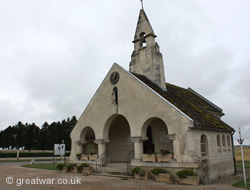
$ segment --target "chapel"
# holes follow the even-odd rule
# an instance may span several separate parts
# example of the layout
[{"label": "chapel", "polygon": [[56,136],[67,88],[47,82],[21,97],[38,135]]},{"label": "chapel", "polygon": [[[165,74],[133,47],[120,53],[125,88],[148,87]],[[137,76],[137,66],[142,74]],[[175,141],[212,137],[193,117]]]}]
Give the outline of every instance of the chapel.
[{"label": "chapel", "polygon": [[94,165],[101,160],[101,168],[110,163],[129,163],[127,167],[160,167],[169,169],[175,171],[182,169],[193,169],[202,177],[206,183],[210,183],[215,179],[231,175],[235,173],[235,165],[233,139],[234,129],[220,119],[224,114],[222,109],[217,106],[191,88],[183,88],[166,82],[164,70],[163,57],[160,51],[160,47],[156,41],[156,35],[144,10],[142,8],[139,14],[133,42],[134,48],[129,65],[129,71],[123,68],[118,64],[114,63],[101,84],[80,117],[76,125],[73,129],[70,135],[71,139],[71,153],[69,158],[70,162],[75,163],[87,162]]}]

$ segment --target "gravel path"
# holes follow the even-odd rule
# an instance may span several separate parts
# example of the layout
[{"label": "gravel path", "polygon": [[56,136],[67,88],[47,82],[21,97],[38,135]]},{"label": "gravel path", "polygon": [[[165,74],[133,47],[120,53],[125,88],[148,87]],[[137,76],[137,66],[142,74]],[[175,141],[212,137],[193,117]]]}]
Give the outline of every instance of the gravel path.
[{"label": "gravel path", "polygon": [[[217,180],[216,182],[210,185],[189,186],[179,185],[169,185],[163,182],[156,182],[152,180],[147,181],[131,179],[127,180],[122,180],[118,178],[105,177],[95,176],[83,176],[82,174],[70,173],[63,173],[59,171],[52,171],[46,170],[25,168],[18,165],[0,165],[0,190],[17,189],[25,189],[29,190],[34,189],[43,190],[65,189],[76,190],[74,189],[93,190],[128,190],[149,190],[153,189],[156,190],[160,189],[183,190],[224,190],[240,190],[237,188],[232,187],[232,184],[242,179],[243,179],[241,172],[237,176],[233,176]],[[33,184],[31,183],[36,183],[40,180],[46,180],[46,182],[51,184]],[[71,183],[73,182],[79,182],[82,184],[58,184],[61,183]],[[13,184],[7,184],[6,181],[6,177],[9,183],[11,183],[13,177]],[[248,168],[247,172],[248,177],[250,177],[250,171]],[[30,184],[24,184],[29,182]]]}]

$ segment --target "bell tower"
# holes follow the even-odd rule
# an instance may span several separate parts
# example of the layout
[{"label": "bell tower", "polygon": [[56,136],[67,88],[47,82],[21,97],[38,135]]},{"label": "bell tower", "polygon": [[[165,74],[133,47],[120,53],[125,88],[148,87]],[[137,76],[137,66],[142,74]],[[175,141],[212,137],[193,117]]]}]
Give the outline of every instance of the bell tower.
[{"label": "bell tower", "polygon": [[166,90],[165,77],[164,71],[162,54],[160,52],[158,43],[154,41],[156,37],[144,10],[142,9],[141,8],[140,12],[133,43],[134,43],[134,50],[131,56],[131,61],[129,67],[129,71],[132,72],[146,76],[148,78],[159,86],[164,90]]}]

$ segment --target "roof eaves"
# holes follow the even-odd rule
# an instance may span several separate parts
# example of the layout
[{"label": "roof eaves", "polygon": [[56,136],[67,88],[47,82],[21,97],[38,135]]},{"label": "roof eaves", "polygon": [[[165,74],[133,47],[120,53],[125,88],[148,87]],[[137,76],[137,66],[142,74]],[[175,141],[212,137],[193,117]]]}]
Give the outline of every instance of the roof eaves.
[{"label": "roof eaves", "polygon": [[224,115],[223,112],[223,110],[217,106],[207,99],[195,91],[191,88],[189,86],[188,90],[203,100],[209,104],[220,112]]}]

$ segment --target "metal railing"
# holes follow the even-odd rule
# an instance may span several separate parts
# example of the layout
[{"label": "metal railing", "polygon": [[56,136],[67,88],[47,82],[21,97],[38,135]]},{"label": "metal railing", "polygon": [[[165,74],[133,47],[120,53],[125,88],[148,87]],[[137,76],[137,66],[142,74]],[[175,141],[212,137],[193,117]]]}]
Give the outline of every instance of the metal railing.
[{"label": "metal railing", "polygon": [[96,171],[94,172],[98,173],[102,167],[106,165],[108,162],[108,151],[105,151],[104,153],[97,157],[96,162]]},{"label": "metal railing", "polygon": [[133,157],[134,159],[134,150],[132,150],[128,153],[127,158],[127,177],[129,175],[129,171],[131,171],[131,161]]}]

